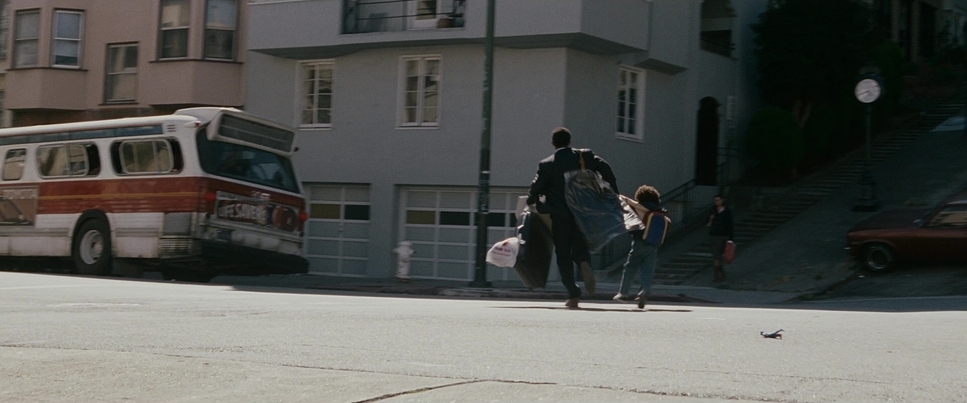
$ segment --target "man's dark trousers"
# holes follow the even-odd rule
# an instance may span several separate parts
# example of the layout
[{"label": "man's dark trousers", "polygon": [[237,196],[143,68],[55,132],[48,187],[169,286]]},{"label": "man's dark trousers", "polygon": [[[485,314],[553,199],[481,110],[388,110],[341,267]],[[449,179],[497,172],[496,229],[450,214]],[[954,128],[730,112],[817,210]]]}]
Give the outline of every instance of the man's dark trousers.
[{"label": "man's dark trousers", "polygon": [[562,281],[569,294],[569,298],[580,298],[581,291],[575,283],[575,262],[590,261],[590,256],[587,244],[573,216],[569,211],[551,213],[552,229],[552,234],[559,271]]}]

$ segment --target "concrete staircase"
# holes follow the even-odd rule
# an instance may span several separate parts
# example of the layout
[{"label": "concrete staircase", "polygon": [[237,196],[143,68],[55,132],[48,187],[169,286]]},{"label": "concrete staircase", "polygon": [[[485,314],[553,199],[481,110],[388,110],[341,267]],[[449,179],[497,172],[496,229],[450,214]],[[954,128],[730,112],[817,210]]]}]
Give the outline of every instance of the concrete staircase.
[{"label": "concrete staircase", "polygon": [[[866,160],[865,148],[861,147],[842,158],[830,166],[805,178],[775,194],[767,196],[743,211],[735,211],[734,219],[735,242],[740,245],[748,245],[765,236],[771,231],[803,212],[843,186],[858,182],[865,168]],[[704,235],[706,228],[701,227],[693,234],[663,247],[663,254],[655,275],[655,284],[668,285],[677,285],[711,267],[711,256],[707,239]],[[908,122],[900,129],[879,135],[872,143],[870,160],[873,167],[950,118],[964,111],[963,96],[957,99],[939,103]]]}]

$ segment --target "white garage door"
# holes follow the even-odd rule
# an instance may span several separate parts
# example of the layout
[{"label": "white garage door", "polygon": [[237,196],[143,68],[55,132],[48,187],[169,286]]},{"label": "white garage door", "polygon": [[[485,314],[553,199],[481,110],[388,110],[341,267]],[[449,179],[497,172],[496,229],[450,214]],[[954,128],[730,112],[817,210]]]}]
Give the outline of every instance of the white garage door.
[{"label": "white garage door", "polygon": [[[401,193],[400,230],[398,239],[412,242],[415,253],[411,258],[411,278],[463,280],[472,280],[476,261],[476,228],[474,224],[477,207],[477,189],[449,189],[405,188]],[[526,194],[526,189],[491,189],[488,219],[488,247],[496,242],[515,235],[516,219],[515,213],[518,197]],[[517,276],[513,269],[499,268],[488,265],[488,280],[515,280]]]},{"label": "white garage door", "polygon": [[310,272],[332,274],[344,276],[361,277],[367,274],[368,253],[370,233],[370,190],[368,186],[316,185],[307,185],[306,189],[309,196],[309,219],[307,227],[307,238],[306,257],[310,263]]}]

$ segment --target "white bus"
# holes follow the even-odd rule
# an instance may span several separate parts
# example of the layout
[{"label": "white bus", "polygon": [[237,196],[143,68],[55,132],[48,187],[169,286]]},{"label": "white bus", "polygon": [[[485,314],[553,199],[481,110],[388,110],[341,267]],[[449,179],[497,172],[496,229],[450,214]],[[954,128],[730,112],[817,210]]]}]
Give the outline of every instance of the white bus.
[{"label": "white bus", "polygon": [[231,108],[189,108],[167,115],[0,129],[0,256],[43,257],[72,257],[76,274],[110,275],[114,261],[139,262],[139,266],[163,272],[165,278],[205,282],[219,274],[254,275],[308,272],[308,261],[302,256],[304,224],[307,218],[305,201],[291,162],[294,146],[294,130]]}]

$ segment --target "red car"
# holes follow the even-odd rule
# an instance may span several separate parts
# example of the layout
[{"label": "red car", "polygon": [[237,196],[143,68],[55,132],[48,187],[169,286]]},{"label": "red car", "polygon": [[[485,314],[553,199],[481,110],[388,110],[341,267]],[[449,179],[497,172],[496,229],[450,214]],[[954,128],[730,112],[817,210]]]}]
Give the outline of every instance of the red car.
[{"label": "red car", "polygon": [[859,260],[868,271],[875,272],[884,272],[894,269],[898,262],[925,263],[967,263],[967,192],[962,192],[931,209],[903,210],[884,211],[857,224],[847,232],[847,244],[851,254]]}]

